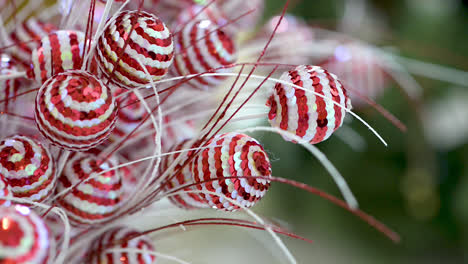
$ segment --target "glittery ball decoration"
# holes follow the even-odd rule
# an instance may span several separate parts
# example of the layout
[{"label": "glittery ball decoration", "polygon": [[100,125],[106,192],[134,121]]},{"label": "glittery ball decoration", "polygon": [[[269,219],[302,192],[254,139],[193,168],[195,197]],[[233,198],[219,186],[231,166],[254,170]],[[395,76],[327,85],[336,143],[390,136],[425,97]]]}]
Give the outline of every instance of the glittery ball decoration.
[{"label": "glittery ball decoration", "polygon": [[[235,178],[241,176],[246,176],[253,177],[258,176],[267,177],[271,176],[271,165],[268,156],[259,142],[247,135],[236,133],[225,133],[227,134],[217,135],[205,145],[206,149],[202,150],[192,161],[191,168],[194,182],[199,183],[196,188],[201,191],[208,191],[217,193],[222,195],[205,194],[199,193],[211,207],[227,211],[233,211],[240,208],[224,198],[224,196],[235,201],[245,207],[251,207],[257,203],[265,194],[269,187],[270,182],[263,178]],[[228,179],[224,179],[224,177],[235,177]],[[209,181],[205,183],[200,183],[203,181]]]},{"label": "glittery ball decoration", "polygon": [[[278,82],[271,91],[267,104],[270,108],[268,116],[271,126],[294,134],[304,140],[314,144],[321,142],[330,137],[333,132],[341,126],[347,109],[351,109],[351,101],[347,95],[346,91],[341,82],[335,75],[318,66],[301,65],[290,71],[283,73],[280,79],[281,81],[298,86],[296,87]],[[288,141],[294,141],[287,136],[283,138]]]},{"label": "glittery ball decoration", "polygon": [[64,167],[63,171],[58,180],[56,191],[57,194],[72,186],[78,185],[66,194],[58,198],[58,205],[64,209],[72,223],[79,226],[97,224],[103,223],[111,218],[121,206],[123,193],[122,181],[122,177],[119,170],[105,171],[113,167],[117,164],[113,157],[105,161],[99,160],[97,156],[89,153],[78,153],[68,160]]},{"label": "glittery ball decoration", "polygon": [[[172,69],[172,75],[177,76],[195,75],[206,72],[213,73],[231,72],[231,69],[223,68],[236,62],[237,58],[236,48],[234,42],[228,34],[218,28],[216,24],[209,20],[193,21],[186,25],[175,38],[176,48],[176,56],[174,62],[174,66]],[[190,80],[187,84],[199,89],[205,89],[213,88],[228,78],[225,76],[200,76]]]},{"label": "glittery ball decoration", "polygon": [[38,93],[36,99],[35,119],[38,127],[42,134],[54,144],[65,149],[77,151],[81,151],[89,149],[98,145],[105,140],[114,128],[117,117],[118,109],[110,89],[94,76],[85,72],[79,71],[69,71],[56,75],[49,79],[43,84]]},{"label": "glittery ball decoration", "polygon": [[232,34],[235,34],[238,29],[232,24],[227,24],[229,20],[225,13],[221,10],[216,2],[214,2],[207,6],[196,4],[192,5],[182,10],[178,15],[174,24],[174,28],[179,28],[184,26],[191,21],[198,20],[209,20],[213,22],[219,26],[223,26],[223,30]]},{"label": "glittery ball decoration", "polygon": [[[12,98],[12,99],[9,98],[16,96],[18,91],[20,87],[20,83],[18,79],[5,79],[0,81],[0,100],[5,101],[0,104],[3,104],[0,109],[3,108],[4,111],[8,111],[9,104],[16,99]],[[16,66],[17,66],[15,62],[11,57],[6,54],[0,54],[0,75],[9,75],[18,70]]]},{"label": "glittery ball decoration", "polygon": [[[154,247],[150,238],[133,229],[126,227],[114,227],[96,239],[92,245],[90,261],[87,263],[94,264],[121,263],[132,264],[152,264],[156,263],[156,257],[151,254],[142,252],[140,251],[147,251],[154,252]],[[129,252],[104,252],[109,249],[122,250],[129,250]],[[141,252],[130,252],[131,250],[137,250]]]},{"label": "glittery ball decoration", "polygon": [[23,65],[27,69],[31,63],[31,57],[33,50],[37,48],[41,43],[41,39],[51,33],[57,29],[54,25],[49,23],[45,23],[33,17],[20,24],[15,31],[11,32],[10,36],[11,40],[15,43],[15,46],[11,49],[8,50],[11,51],[12,57]]},{"label": "glittery ball decoration", "polygon": [[84,44],[84,40],[85,38],[84,33],[78,31],[64,30],[59,30],[46,36],[41,39],[41,43],[38,48],[33,51],[32,56],[32,63],[30,71],[28,72],[28,76],[34,79],[41,84],[43,83],[52,76],[63,72],[67,70],[80,69],[82,65]]},{"label": "glittery ball decoration", "polygon": [[9,198],[13,197],[12,194],[10,186],[9,187],[8,183],[4,177],[5,176],[0,175],[0,206],[6,206],[11,204],[11,202],[5,198]]},{"label": "glittery ball decoration", "polygon": [[26,206],[18,205],[7,207],[0,206],[0,261],[3,263],[28,264],[41,264],[52,263],[55,252],[54,245],[51,240],[50,234],[48,228],[43,220],[35,213]]},{"label": "glittery ball decoration", "polygon": [[104,76],[114,83],[123,87],[130,88],[147,85],[154,81],[160,80],[167,72],[172,63],[174,51],[172,35],[164,23],[157,17],[146,12],[130,11],[123,11],[117,15],[117,17],[108,23],[103,33],[98,40],[98,45],[96,51],[96,58],[98,62],[99,68]]},{"label": "glittery ball decoration", "polygon": [[[205,208],[209,207],[204,197],[200,193],[192,192],[190,191],[197,191],[196,187],[192,186],[178,190],[181,186],[194,183],[191,171],[191,163],[187,162],[189,157],[193,154],[193,151],[180,152],[164,157],[161,162],[161,174],[163,174],[169,170],[173,173],[168,173],[169,181],[166,188],[166,192],[170,193],[172,191],[181,192],[179,193],[168,197],[171,202],[178,207],[184,209],[190,209]],[[167,152],[174,152],[191,148],[190,142],[189,140],[185,140],[175,145]],[[180,158],[176,165],[172,169],[171,166],[180,156]]]},{"label": "glittery ball decoration", "polygon": [[4,139],[0,143],[0,175],[6,179],[11,189],[13,196],[20,198],[26,198],[32,201],[39,202],[50,196],[55,188],[56,178],[56,170],[54,161],[49,151],[45,148],[38,141],[28,137],[18,135]]},{"label": "glittery ball decoration", "polygon": [[371,99],[375,99],[382,94],[385,88],[388,84],[388,78],[382,65],[384,64],[375,49],[365,44],[353,43],[340,45],[335,48],[334,55],[321,65],[321,66],[338,75],[349,89],[357,91],[357,93],[351,93],[350,96],[354,106],[363,106],[368,104],[365,99],[356,94],[358,93]]}]

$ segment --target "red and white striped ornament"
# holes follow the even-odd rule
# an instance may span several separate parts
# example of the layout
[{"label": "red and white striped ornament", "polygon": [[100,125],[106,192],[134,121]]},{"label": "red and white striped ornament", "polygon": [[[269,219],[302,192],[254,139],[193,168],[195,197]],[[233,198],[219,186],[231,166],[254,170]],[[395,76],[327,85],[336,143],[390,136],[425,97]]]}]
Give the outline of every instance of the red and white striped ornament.
[{"label": "red and white striped ornament", "polygon": [[[96,239],[91,248],[90,264],[120,263],[133,264],[152,264],[156,263],[156,257],[152,254],[141,252],[131,252],[131,250],[149,251],[154,252],[154,247],[150,238],[133,229],[126,227],[114,227],[106,232]],[[109,249],[122,250],[129,250],[129,252],[104,252]]]},{"label": "red and white striped ornament", "polygon": [[[333,132],[341,126],[346,113],[346,109],[351,110],[351,102],[341,81],[333,74],[318,66],[301,65],[290,71],[283,73],[280,79],[281,81],[293,84],[303,88],[302,89],[278,82],[273,89],[271,89],[267,104],[270,108],[269,115],[268,115],[271,126],[290,132],[312,144],[315,144],[323,141],[330,137]],[[283,138],[288,141],[293,141],[287,136]],[[321,97],[313,93],[314,92],[324,96]]]},{"label": "red and white striped ornament", "polygon": [[0,175],[0,206],[6,206],[11,204],[11,202],[4,198],[9,198],[13,197],[10,187],[8,184],[8,183],[4,176]]},{"label": "red and white striped ornament", "polygon": [[[384,64],[375,50],[371,47],[364,44],[354,43],[336,46],[333,56],[326,61],[321,66],[334,73],[340,76],[340,79],[349,87],[357,92],[357,93],[351,93],[350,96],[354,106],[362,106],[367,105],[367,101],[362,98],[363,95],[371,99],[375,99],[383,93],[385,88],[388,84],[388,78],[384,68],[381,66]],[[362,96],[357,95],[358,93]]]},{"label": "red and white striped ornament", "polygon": [[118,109],[113,96],[109,88],[101,81],[91,74],[81,71],[69,71],[56,75],[45,82],[38,92],[36,99],[36,106],[35,117],[37,125],[42,134],[54,144],[62,148],[77,151],[81,151],[89,149],[98,145],[104,141],[114,128],[117,117]]},{"label": "red and white striped ornament", "polygon": [[[20,87],[20,81],[16,78],[14,79],[6,79],[0,80],[0,100],[6,100],[2,103],[4,111],[8,111],[9,105],[11,101],[15,101],[15,99],[10,99],[8,98],[16,96],[18,91]],[[9,75],[17,71],[17,65],[11,57],[6,54],[0,54],[0,75]]]},{"label": "red and white striped ornament", "polygon": [[28,137],[18,135],[4,139],[0,143],[0,175],[6,179],[11,189],[13,196],[20,198],[26,198],[32,201],[39,202],[50,196],[54,191],[56,180],[56,172],[55,163],[49,151],[45,148],[38,141]]},{"label": "red and white striped ornament", "polygon": [[270,181],[263,178],[241,178],[223,179],[224,177],[257,176],[267,177],[271,176],[271,165],[267,155],[260,143],[251,137],[244,134],[234,133],[227,133],[216,136],[204,145],[207,148],[203,150],[195,157],[191,163],[191,169],[193,176],[193,182],[198,183],[205,181],[209,181],[196,185],[196,189],[203,191],[207,191],[214,192],[222,195],[216,195],[199,193],[199,195],[204,198],[206,202],[211,207],[227,211],[239,210],[239,206],[228,201],[222,196],[223,195],[233,200],[245,207],[252,207],[264,196],[270,185]]},{"label": "red and white striped ornament", "polygon": [[[235,44],[231,37],[223,31],[218,29],[216,23],[209,20],[193,21],[186,25],[175,38],[176,48],[176,56],[174,60],[174,66],[172,69],[172,75],[177,76],[183,76],[203,73],[210,71],[210,73],[216,72],[220,73],[225,72],[231,72],[231,69],[222,67],[228,66],[236,62],[237,58],[237,54]],[[198,89],[208,89],[216,86],[228,78],[224,76],[201,76],[192,79],[187,83]]]},{"label": "red and white striped ornament", "polygon": [[112,157],[106,161],[101,163],[97,156],[89,153],[77,153],[70,158],[65,165],[62,173],[58,180],[56,193],[59,193],[70,187],[82,182],[68,193],[58,198],[57,204],[65,210],[72,223],[76,225],[90,225],[103,223],[113,217],[122,204],[123,189],[122,184],[122,178],[119,170],[115,170],[102,172],[117,165],[117,162]]},{"label": "red and white striped ornament", "polygon": [[42,218],[25,206],[18,205],[8,207],[0,206],[0,260],[4,263],[29,264],[43,264],[52,263],[55,255],[55,244],[50,235],[48,228]]},{"label": "red and white striped ornament", "polygon": [[[100,71],[112,82],[122,87],[131,88],[149,84],[153,81],[158,81],[167,73],[168,69],[172,63],[174,51],[173,45],[173,41],[171,33],[164,23],[157,17],[151,14],[145,12],[131,11],[123,11],[108,23],[98,41],[96,56]],[[150,75],[142,68],[142,64]]]},{"label": "red and white striped ornament", "polygon": [[55,25],[49,23],[45,23],[33,17],[25,21],[15,29],[15,31],[11,32],[10,37],[15,44],[16,44],[11,50],[12,57],[22,64],[25,68],[29,68],[31,61],[31,57],[33,50],[37,48],[41,43],[41,39],[51,33],[57,29]]},{"label": "red and white striped ornament", "polygon": [[[193,155],[193,151],[185,151],[166,156],[162,159],[161,166],[161,174],[165,173],[181,154],[181,158],[177,164],[168,174],[170,179],[166,186],[166,191],[169,192],[174,191],[183,185],[194,183],[190,163],[188,163],[184,166],[190,156]],[[169,196],[168,197],[171,202],[178,207],[184,209],[189,209],[208,208],[209,206],[203,196],[198,193],[189,192],[198,190],[193,186],[181,189],[182,193]],[[191,148],[192,146],[189,140],[185,140],[173,146],[168,152],[173,152]]]},{"label": "red and white striped ornament", "polygon": [[65,71],[74,69],[76,70],[81,68],[83,59],[83,53],[85,37],[84,33],[78,31],[64,30],[59,30],[46,36],[41,39],[41,43],[38,48],[33,51],[31,59],[32,59],[32,64],[28,76],[34,79],[41,84],[51,77]]}]

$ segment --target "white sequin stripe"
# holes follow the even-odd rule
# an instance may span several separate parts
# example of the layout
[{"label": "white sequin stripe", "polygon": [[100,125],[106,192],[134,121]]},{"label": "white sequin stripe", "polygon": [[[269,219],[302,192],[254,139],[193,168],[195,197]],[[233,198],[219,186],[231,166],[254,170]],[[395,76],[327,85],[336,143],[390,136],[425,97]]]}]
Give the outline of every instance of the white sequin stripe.
[{"label": "white sequin stripe", "polygon": [[[171,37],[171,33],[165,23],[161,22],[165,30],[161,31],[156,31],[151,28],[147,25],[146,21],[150,21],[152,24],[152,19],[147,18],[141,19],[141,17],[138,21],[140,25],[140,26],[146,34],[155,39],[167,39]],[[149,47],[145,45],[145,46],[148,50],[152,50],[156,52],[156,50],[159,50],[159,48],[163,48],[153,44]],[[148,41],[146,40],[145,40],[148,45],[150,45]],[[166,47],[169,48],[169,47],[170,46]],[[157,19],[156,17],[155,20]],[[152,48],[150,47],[153,46]]]},{"label": "white sequin stripe", "polygon": [[[42,47],[42,51],[44,58],[44,68],[47,72],[46,76],[51,76],[51,59],[50,61],[51,53],[51,48],[49,36],[47,36],[41,39],[41,43],[39,47]],[[38,50],[39,49],[35,49],[33,52],[32,57],[32,61],[34,66],[34,70],[35,78],[38,83],[42,83],[41,69],[41,65],[39,61]]]},{"label": "white sequin stripe", "polygon": [[[114,66],[112,61],[108,60],[106,56],[102,53],[100,48],[97,49],[97,54],[99,58],[103,65],[102,66],[100,62],[99,64],[99,73],[104,75],[106,78],[110,78],[110,73],[113,72],[113,77],[115,77],[120,80],[126,85],[137,87],[135,86],[141,86],[141,83],[135,82],[122,75],[118,70],[114,71]],[[120,60],[118,65],[126,65],[129,67],[128,65],[124,63]],[[109,55],[106,48],[104,48],[105,52]],[[115,56],[115,53],[112,54]],[[103,67],[104,69],[101,68]]]},{"label": "white sequin stripe", "polygon": [[[344,89],[345,89],[339,80],[337,76],[331,73],[330,73],[335,80],[336,88],[338,91],[339,97],[340,99],[338,103],[342,106],[348,107],[346,100],[347,99],[344,93]],[[346,113],[346,111],[344,107],[340,107],[341,114],[340,125],[342,124]]]},{"label": "white sequin stripe", "polygon": [[[122,69],[126,72],[133,76],[144,80],[148,80],[147,75],[144,71],[137,70],[126,63],[122,60],[118,60],[118,56],[110,47],[105,38],[101,38],[103,48],[107,56],[103,54],[100,48],[98,50],[98,54],[104,64],[105,70],[102,71],[107,77],[113,71],[114,67],[113,63],[118,62]],[[136,57],[141,63],[145,64],[143,61],[145,60],[148,65],[147,58],[139,54],[130,47],[128,45],[125,49],[125,53],[129,54],[133,57]],[[116,70],[113,74],[126,84],[134,86],[141,86],[141,84],[133,81],[129,79]],[[154,62],[157,67],[161,69],[168,68],[172,64],[172,60],[166,62],[162,62],[155,60],[151,62]],[[151,76],[154,81],[160,80],[163,76]],[[123,40],[121,37],[119,40],[119,45],[123,46]],[[128,53],[131,52],[132,54]]]},{"label": "white sequin stripe", "polygon": [[[183,32],[180,35],[181,39],[179,40],[183,43],[185,50],[185,54],[188,58],[187,59],[196,73],[201,73],[206,71],[196,56],[196,53],[194,49],[195,46],[200,48],[199,42],[195,43],[192,46],[190,35],[192,31],[196,24],[192,23],[184,28]],[[190,80],[190,83],[200,88],[204,87],[206,85],[201,82],[199,78],[194,78]],[[204,81],[208,83],[208,85],[212,84],[216,84],[219,82],[212,77],[206,76],[207,77],[202,77]],[[196,38],[200,38],[200,31],[204,32],[204,30],[198,27],[198,33]],[[183,66],[187,68],[188,72],[188,65],[182,60],[183,64],[178,66]],[[180,53],[176,56],[183,56]]]},{"label": "white sequin stripe", "polygon": [[[187,52],[189,56],[192,55],[194,56],[196,55],[194,47],[198,48],[201,56],[209,68],[204,67],[199,60],[195,57],[194,61],[195,59],[200,68],[199,73],[208,71],[209,70],[218,68],[222,66],[213,56],[208,50],[208,48],[205,42],[207,41],[212,41],[207,34],[215,28],[211,27],[201,28],[199,23],[195,23],[191,28],[198,27],[197,34],[195,40],[196,42],[191,46]],[[211,85],[218,85],[221,81],[213,77],[209,77],[207,76],[202,79],[207,82]],[[188,43],[187,45],[191,45],[190,35],[186,35]],[[216,47],[216,43],[212,44]]]},{"label": "white sequin stripe", "polygon": [[315,88],[314,88],[312,79],[310,74],[307,74],[307,77],[301,77],[301,78],[303,82],[303,86],[308,91],[305,91],[305,95],[307,99],[308,113],[307,111],[308,119],[308,127],[305,134],[302,138],[306,141],[310,141],[315,137],[317,129],[317,124],[318,114],[317,109],[318,107],[316,103],[317,97],[314,93],[310,92],[315,90]]},{"label": "white sequin stripe", "polygon": [[[280,127],[280,126],[282,119],[282,115],[283,109],[280,102],[280,98],[278,93],[276,89],[276,84],[271,90],[271,94],[269,95],[273,95],[273,99],[276,104],[277,108],[276,112],[276,116],[272,119],[270,120],[269,118],[268,120],[271,125],[275,127]],[[288,74],[286,71],[280,78],[282,81],[283,79],[283,75]],[[280,87],[280,89],[282,89],[284,88]],[[282,87],[282,84],[280,84],[281,85]]]},{"label": "white sequin stripe", "polygon": [[327,126],[327,130],[325,135],[322,140],[324,140],[328,139],[334,131],[335,125],[335,112],[334,108],[335,104],[333,103],[334,101],[331,92],[330,82],[328,79],[326,74],[322,71],[316,76],[320,79],[320,83],[323,87],[322,91],[326,99],[322,99],[325,103],[326,108],[325,109],[327,113],[327,117],[326,117],[328,121]]},{"label": "white sequin stripe", "polygon": [[[299,115],[299,111],[297,102],[297,98],[295,94],[297,88],[294,87],[290,85],[287,85],[281,84],[285,92],[286,98],[287,96],[288,118],[288,131],[296,135],[296,131],[298,127]],[[302,81],[306,78],[303,75],[304,71],[298,70],[297,73],[300,77]],[[292,78],[292,77],[288,72],[286,81],[289,83],[293,83]]]},{"label": "white sequin stripe", "polygon": [[[71,55],[71,51],[70,38],[69,32],[65,31],[57,31],[56,33],[58,41],[60,45],[60,49],[61,55],[62,65],[61,65],[64,70],[71,69],[73,68],[73,62],[71,58],[64,57],[65,53]],[[81,38],[80,34],[76,34],[78,38],[78,41],[80,42],[84,41]],[[82,50],[80,48],[80,54],[82,54]]]},{"label": "white sequin stripe", "polygon": [[[237,55],[235,52],[232,54],[226,50],[222,44],[222,42],[219,38],[217,33],[222,30],[218,30],[216,31],[211,33],[208,38],[213,44],[219,54],[219,56],[223,58],[227,61],[232,61],[232,62],[237,60]],[[232,41],[232,44],[235,45],[234,41]],[[206,31],[211,31],[211,29],[210,29]],[[229,37],[228,35],[225,36]],[[213,27],[216,28],[216,27],[217,26]]]}]

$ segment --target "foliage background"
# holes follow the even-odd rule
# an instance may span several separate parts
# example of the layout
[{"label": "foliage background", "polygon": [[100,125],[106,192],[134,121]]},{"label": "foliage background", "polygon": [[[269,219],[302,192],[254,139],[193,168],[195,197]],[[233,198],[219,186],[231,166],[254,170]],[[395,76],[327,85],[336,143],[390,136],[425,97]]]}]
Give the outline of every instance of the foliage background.
[{"label": "foliage background", "polygon": [[[468,263],[468,148],[464,141],[449,149],[441,149],[428,142],[422,123],[421,117],[427,104],[438,101],[454,90],[467,95],[467,87],[453,87],[449,84],[428,79],[415,77],[424,89],[422,104],[411,103],[394,84],[387,89],[384,95],[378,102],[391,111],[408,126],[408,132],[401,133],[378,114],[368,108],[359,111],[389,141],[389,147],[385,148],[360,124],[353,122],[352,127],[366,139],[368,146],[364,152],[356,153],[335,136],[318,146],[341,171],[360,202],[360,207],[388,225],[402,235],[402,243],[394,244],[367,225],[347,212],[317,197],[281,184],[274,184],[270,192],[255,210],[291,226],[294,231],[316,241],[313,245],[287,239],[288,244],[301,263]],[[370,40],[376,45],[395,48],[401,55],[468,71],[468,1],[452,0],[374,0],[368,2],[373,9],[365,15],[374,16],[383,27],[377,28],[380,38]],[[338,190],[323,168],[313,157],[300,147],[281,141],[280,137],[260,134],[259,138],[277,161],[272,165],[275,175],[291,178],[325,190],[339,196]],[[344,2],[337,0],[304,0],[288,11],[302,17],[311,23],[333,28],[342,15]],[[282,9],[284,0],[267,0],[267,17]],[[463,132],[461,124],[447,129]],[[356,29],[357,37],[363,33],[360,29]]]}]

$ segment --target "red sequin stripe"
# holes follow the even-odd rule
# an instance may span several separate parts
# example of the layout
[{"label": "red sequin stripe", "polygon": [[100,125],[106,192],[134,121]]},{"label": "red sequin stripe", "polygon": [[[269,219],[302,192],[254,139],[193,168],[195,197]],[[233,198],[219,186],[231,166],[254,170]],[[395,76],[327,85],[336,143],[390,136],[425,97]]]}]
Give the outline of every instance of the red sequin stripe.
[{"label": "red sequin stripe", "polygon": [[[189,57],[187,53],[191,51],[185,45],[186,41],[190,46],[191,40],[190,42],[192,32],[192,30],[197,27],[189,26],[188,26],[179,34],[178,39],[179,39],[178,44],[180,45],[180,49],[179,52],[181,51],[183,52],[176,55],[178,56],[182,56],[182,60],[184,63],[184,65],[178,65],[178,63],[174,63],[179,71],[179,75],[183,75],[179,67],[181,67],[185,66],[186,70],[191,74],[193,74],[202,73],[195,69],[190,57]],[[197,77],[190,80],[192,81],[187,83],[191,85],[191,86],[198,87],[193,83],[199,83],[203,85],[208,85],[208,82],[202,77]],[[190,47],[195,50],[194,51],[196,54],[195,49],[196,44],[195,46]],[[186,38],[190,38],[188,41],[186,39]]]},{"label": "red sequin stripe", "polygon": [[[106,104],[103,105],[106,106],[111,105],[113,97],[110,90],[102,87],[100,82],[92,76],[78,73],[71,75],[61,75],[56,77],[56,80],[64,81],[68,79],[68,83],[66,89],[68,94],[74,102],[82,102],[91,103],[101,98],[101,96],[104,92],[104,89],[107,93]],[[60,87],[53,85],[58,93]],[[53,94],[57,94],[52,92],[51,92]],[[98,111],[97,109],[93,111]]]},{"label": "red sequin stripe", "polygon": [[[332,100],[335,102],[344,106],[346,106],[345,100],[341,100],[344,99],[340,94],[338,90],[337,85],[335,82],[336,78],[332,77],[328,71],[325,71],[326,76],[330,83],[330,93],[332,96]],[[335,121],[333,131],[336,131],[340,126],[342,122],[342,110],[340,106],[336,104],[333,104]]]},{"label": "red sequin stripe", "polygon": [[[315,94],[315,102],[317,106],[317,118],[316,122],[317,122],[316,132],[313,138],[310,142],[313,144],[323,141],[324,137],[326,136],[328,120],[327,117],[328,114],[326,108],[326,103],[324,98]],[[320,82],[320,78],[317,75],[319,74],[315,71],[312,71],[312,67],[308,65],[307,69],[310,75],[310,77],[313,83],[313,88],[315,92],[323,96],[325,96],[323,92],[323,87]]]},{"label": "red sequin stripe", "polygon": [[[131,81],[141,84],[146,84],[145,80],[135,76],[131,73],[127,69],[123,67],[116,61],[115,62],[109,57],[104,49],[105,45],[100,37],[99,42],[99,46],[103,49],[101,53],[103,57],[97,56],[97,58],[100,62],[101,66],[106,64],[102,61],[102,58],[106,60],[108,64],[112,64],[114,67],[116,72],[118,72],[125,77]],[[118,43],[113,41],[110,33],[106,32],[105,37],[110,49],[111,50],[120,55],[120,61],[124,62],[134,69],[144,72],[139,62],[135,59],[134,59],[121,48],[118,45]],[[166,70],[158,68],[145,65],[146,70],[153,76],[161,76],[165,74]],[[139,47],[135,49],[144,56],[144,51]],[[110,73],[103,71],[106,76],[109,76]],[[129,45],[133,42],[129,39]],[[144,65],[144,61],[140,63]]]},{"label": "red sequin stripe", "polygon": [[280,128],[286,131],[288,130],[288,111],[289,111],[287,103],[287,98],[285,92],[285,90],[283,84],[279,83],[278,82],[275,86],[275,88],[276,92],[279,98],[279,102],[281,107],[281,117]]},{"label": "red sequin stripe", "polygon": [[[306,132],[309,128],[309,109],[307,104],[308,100],[307,98],[306,91],[295,87],[294,89],[296,100],[298,115],[296,134],[297,136],[301,137],[301,138],[305,136]],[[293,84],[294,84],[303,88],[303,82],[300,75],[299,75],[298,71],[290,71],[289,75]]]},{"label": "red sequin stripe", "polygon": [[[51,65],[52,71],[51,75],[54,75],[60,73],[64,71],[63,66],[62,56],[61,51],[61,47],[62,43],[60,43],[60,41],[58,37],[58,33],[54,33],[49,35],[51,58]],[[69,34],[70,39],[71,41],[71,34]]]},{"label": "red sequin stripe", "polygon": [[[109,184],[104,184],[100,182],[95,179],[91,179],[86,181],[86,183],[92,186],[93,188],[98,189],[104,191],[111,191],[120,190],[122,186],[122,185],[121,181],[116,182]],[[92,176],[84,172],[81,166],[82,159],[80,160],[74,160],[73,163],[72,168],[75,175],[79,177],[77,179],[83,180]],[[88,165],[92,168],[94,174],[95,173],[101,173],[103,170],[97,167],[97,166],[94,160],[90,164],[88,161]],[[118,177],[112,172],[108,172],[101,175],[103,177]]]},{"label": "red sequin stripe", "polygon": [[[146,24],[147,29],[151,29],[157,32],[164,32],[165,26],[162,21],[157,18],[152,17],[141,12],[139,13],[135,13],[131,15],[128,19],[130,20],[130,24],[134,25],[134,31],[140,36],[151,44],[156,45],[160,47],[169,47],[172,43],[172,37],[170,33],[166,39],[155,38],[151,36],[146,32],[145,33],[145,28],[141,27],[139,21],[142,20],[142,15],[147,19],[143,19]],[[116,29],[119,30],[119,28]]]},{"label": "red sequin stripe", "polygon": [[[208,46],[210,42],[209,38],[207,37],[207,33],[208,33],[206,29],[201,29],[197,26],[202,22],[197,22],[190,27],[190,35],[189,33],[190,40],[189,42],[193,50],[197,60],[203,68],[204,69],[199,69],[199,73],[208,71],[209,70],[213,68],[212,66],[208,64],[203,55],[200,49],[200,45],[204,43]],[[202,35],[205,36],[205,40],[198,40],[198,31],[200,30],[202,31]],[[210,56],[208,55],[213,55],[213,51],[209,49],[208,50],[209,54],[206,55]],[[197,77],[197,81],[201,81],[199,79],[203,79],[202,78],[198,78]],[[189,52],[191,51],[186,51]]]},{"label": "red sequin stripe", "polygon": [[[232,61],[228,61],[223,57],[221,55],[216,49],[215,44],[208,35],[205,39],[205,42],[208,48],[208,50],[215,59],[222,65],[227,65],[232,63]],[[217,30],[217,31],[211,34],[216,34],[216,38],[220,41],[223,46],[223,47],[231,56],[234,52],[234,45],[231,39],[221,30]]]},{"label": "red sequin stripe", "polygon": [[114,215],[115,213],[116,212],[112,212],[104,214],[90,214],[83,211],[66,202],[61,202],[59,198],[58,202],[63,209],[69,213],[68,216],[74,220],[74,222],[76,222],[80,224],[88,224],[90,223],[81,220],[80,218],[87,220],[99,220],[108,218]]},{"label": "red sequin stripe", "polygon": [[[205,34],[206,36],[204,40],[200,40],[200,41],[204,41],[206,46],[207,46],[207,50],[212,57],[218,62],[218,65],[215,65],[209,68],[217,68],[220,66],[228,65],[232,63],[232,61],[226,61],[217,51],[215,45],[215,43],[211,40],[210,35],[215,34],[219,34],[220,31],[218,29],[216,32],[209,34],[209,32],[207,32],[212,30],[210,28],[209,30],[205,30]],[[223,80],[227,79],[227,76],[211,76],[219,80]],[[223,46],[227,45],[223,42],[226,42],[231,41],[225,37],[224,38],[224,39],[219,38],[223,45]],[[232,56],[232,52],[228,52],[231,54]]]}]

